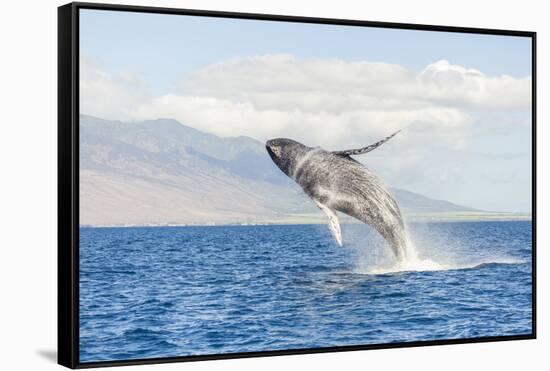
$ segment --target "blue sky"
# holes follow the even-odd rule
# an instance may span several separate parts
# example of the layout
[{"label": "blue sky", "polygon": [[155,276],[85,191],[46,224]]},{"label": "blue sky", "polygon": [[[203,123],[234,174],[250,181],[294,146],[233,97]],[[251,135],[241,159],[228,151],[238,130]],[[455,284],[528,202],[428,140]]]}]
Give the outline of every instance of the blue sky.
[{"label": "blue sky", "polygon": [[139,75],[158,94],[172,90],[176,81],[184,78],[195,69],[231,58],[268,54],[287,53],[300,57],[338,58],[350,61],[365,60],[400,64],[416,71],[437,60],[445,59],[459,65],[478,69],[489,75],[507,74],[518,78],[531,75],[530,39],[522,37],[483,35],[328,25],[183,16],[90,10],[82,10],[81,15],[81,53],[96,58],[101,67],[113,73],[124,73],[131,72]]},{"label": "blue sky", "polygon": [[83,112],[107,119],[131,121],[163,117],[176,119],[186,125],[222,136],[248,135],[262,141],[275,137],[289,137],[313,146],[338,149],[369,144],[396,130],[406,129],[381,150],[364,158],[387,184],[484,210],[526,212],[531,206],[531,79],[531,38],[502,36],[231,19],[91,10],[82,10],[80,18],[81,76],[81,108]]}]

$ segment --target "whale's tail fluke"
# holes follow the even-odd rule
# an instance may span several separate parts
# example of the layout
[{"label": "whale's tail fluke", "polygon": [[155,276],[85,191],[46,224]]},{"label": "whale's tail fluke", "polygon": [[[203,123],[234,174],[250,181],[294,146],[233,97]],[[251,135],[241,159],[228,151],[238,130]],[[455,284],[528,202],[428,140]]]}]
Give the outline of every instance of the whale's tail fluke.
[{"label": "whale's tail fluke", "polygon": [[402,130],[399,130],[387,137],[375,143],[365,147],[357,149],[353,149],[340,151],[333,151],[334,154],[344,156],[359,155],[367,153],[375,149],[383,144],[400,132]]}]

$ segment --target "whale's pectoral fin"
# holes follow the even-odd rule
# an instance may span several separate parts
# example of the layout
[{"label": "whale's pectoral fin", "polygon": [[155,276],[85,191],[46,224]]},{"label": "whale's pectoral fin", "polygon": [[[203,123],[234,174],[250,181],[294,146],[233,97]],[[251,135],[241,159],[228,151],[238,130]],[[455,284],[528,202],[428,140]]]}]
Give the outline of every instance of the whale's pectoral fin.
[{"label": "whale's pectoral fin", "polygon": [[342,239],[340,226],[338,218],[336,212],[327,206],[315,200],[316,205],[328,216],[329,221],[329,225],[331,232],[339,246],[342,246]]},{"label": "whale's pectoral fin", "polygon": [[341,151],[333,151],[334,154],[344,156],[359,155],[367,153],[375,149],[383,144],[400,132],[402,130],[400,130],[383,139],[375,143],[365,147],[357,149],[353,149]]}]

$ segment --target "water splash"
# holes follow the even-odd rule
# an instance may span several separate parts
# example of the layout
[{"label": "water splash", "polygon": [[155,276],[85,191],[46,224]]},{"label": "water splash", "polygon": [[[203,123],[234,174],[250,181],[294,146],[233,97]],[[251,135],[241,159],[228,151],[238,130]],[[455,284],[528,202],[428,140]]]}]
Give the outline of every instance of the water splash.
[{"label": "water splash", "polygon": [[399,262],[393,265],[373,267],[364,272],[356,272],[363,274],[379,275],[396,273],[417,272],[442,271],[472,269],[476,269],[489,264],[526,264],[525,260],[510,258],[496,258],[494,259],[488,259],[477,261],[477,262],[457,264],[441,263],[428,259],[420,259],[416,261]]},{"label": "water splash", "polygon": [[384,274],[401,272],[420,271],[432,271],[445,270],[449,269],[449,265],[445,264],[439,263],[431,259],[420,258],[415,245],[411,239],[407,236],[404,248],[404,253],[402,258],[393,261],[388,264],[375,265],[367,268],[366,273],[373,274]]},{"label": "water splash", "polygon": [[[369,251],[365,251],[364,246],[355,246],[358,253],[357,260],[354,272],[358,274],[379,275],[399,273],[414,272],[446,271],[451,270],[472,269],[476,269],[488,264],[523,264],[527,262],[521,259],[504,256],[497,256],[473,257],[456,256],[441,254],[427,258],[421,255],[415,243],[407,233],[403,259],[397,259],[387,254],[387,247],[383,246],[379,243],[370,246]],[[429,245],[429,242],[425,238],[420,242]],[[449,245],[457,245],[457,241],[450,241]],[[428,252],[436,249],[427,247]]]}]

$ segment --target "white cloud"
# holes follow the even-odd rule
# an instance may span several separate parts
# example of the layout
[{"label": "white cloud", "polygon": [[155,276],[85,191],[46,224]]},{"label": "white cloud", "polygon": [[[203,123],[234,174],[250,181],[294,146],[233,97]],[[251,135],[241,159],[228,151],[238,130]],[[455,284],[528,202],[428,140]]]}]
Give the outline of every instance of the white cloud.
[{"label": "white cloud", "polygon": [[438,103],[449,105],[469,105],[475,107],[529,107],[531,98],[530,78],[517,79],[509,76],[489,77],[476,70],[454,65],[444,60],[431,64],[418,74],[394,64],[366,62],[348,62],[336,59],[320,59],[316,58],[302,59],[287,55],[270,55],[241,59],[235,59],[205,67],[181,83],[181,93],[251,102],[259,109],[290,109],[297,108],[307,111],[327,111],[336,113],[353,109],[382,109],[401,110]]},{"label": "white cloud", "polygon": [[137,76],[129,75],[112,75],[102,71],[92,59],[84,57],[80,59],[80,112],[85,113],[108,119],[123,120],[128,120],[135,117],[136,108],[145,103],[150,99],[147,89]]},{"label": "white cloud", "polygon": [[[460,192],[460,185],[453,184],[453,177],[446,176],[460,167],[463,176],[468,176],[467,168],[455,160],[452,166],[449,158],[435,158],[434,153],[445,157],[445,151],[472,152],[471,143],[492,142],[492,150],[498,147],[501,137],[490,138],[500,131],[509,137],[510,127],[530,124],[528,116],[531,103],[531,77],[517,78],[506,76],[488,76],[477,70],[455,65],[443,60],[430,64],[418,73],[395,64],[366,62],[349,62],[337,59],[299,58],[289,55],[268,55],[224,61],[207,66],[195,72],[179,84],[178,91],[152,98],[142,83],[133,76],[114,76],[103,72],[87,60],[81,61],[81,112],[108,119],[133,120],[172,118],[200,130],[223,136],[247,135],[262,140],[277,137],[290,137],[312,146],[321,146],[327,149],[342,149],[367,145],[399,129],[405,130],[386,145],[392,156],[369,155],[369,161],[375,159],[375,166],[388,183],[420,191],[425,188],[430,196],[451,199],[443,192]],[[430,182],[424,181],[424,174],[430,174]],[[492,191],[488,190],[482,197],[490,197]],[[465,203],[473,190],[465,193]],[[484,134],[488,139],[473,138]]]},{"label": "white cloud", "polygon": [[418,94],[436,102],[446,102],[476,107],[497,108],[528,108],[531,103],[531,77],[517,79],[510,76],[489,77],[477,70],[451,64],[444,59],[426,67],[417,77],[419,87]]},{"label": "white cloud", "polygon": [[230,60],[210,65],[193,73],[189,78],[181,82],[179,91],[154,98],[149,97],[142,83],[132,76],[113,76],[103,72],[84,59],[81,66],[82,112],[106,118],[130,120],[170,117],[197,128],[222,136],[247,135],[263,140],[275,137],[290,137],[312,145],[319,145],[329,148],[342,148],[367,144],[395,130],[407,128],[410,134],[401,139],[403,145],[438,139],[438,144],[459,148],[466,142],[473,121],[468,109],[509,108],[528,107],[530,103],[530,78],[516,79],[508,76],[488,77],[477,71],[441,61],[431,64],[418,74],[394,64],[361,61],[349,62],[337,59],[299,58],[289,55],[268,55]]},{"label": "white cloud", "polygon": [[441,140],[452,147],[462,146],[472,121],[468,108],[509,108],[528,107],[530,103],[530,78],[518,79],[506,76],[489,78],[478,71],[440,61],[428,66],[418,74],[394,64],[366,62],[348,62],[337,59],[299,58],[289,55],[269,55],[240,59],[233,59],[211,65],[197,71],[180,84],[180,91],[151,99],[138,79],[128,76],[111,76],[101,71],[84,59],[82,65],[82,112],[107,118],[126,119],[145,119],[161,117],[170,117],[197,128],[222,136],[247,135],[263,140],[279,136],[292,137],[310,144],[334,147],[365,144],[398,129],[408,128],[415,141],[429,134],[445,132]]},{"label": "white cloud", "polygon": [[443,131],[447,131],[445,143],[452,146],[460,146],[462,138],[468,129],[469,117],[456,109],[441,107],[427,107],[405,110],[357,109],[335,113],[327,111],[313,112],[297,108],[286,110],[273,108],[259,109],[251,102],[238,102],[219,98],[170,94],[153,100],[140,106],[136,112],[136,118],[167,117],[176,118],[181,122],[221,136],[247,135],[262,140],[277,137],[290,137],[312,146],[320,145],[329,148],[345,148],[351,146],[365,145],[399,129],[407,128],[410,134],[408,138],[411,143],[420,136],[432,136]]}]

